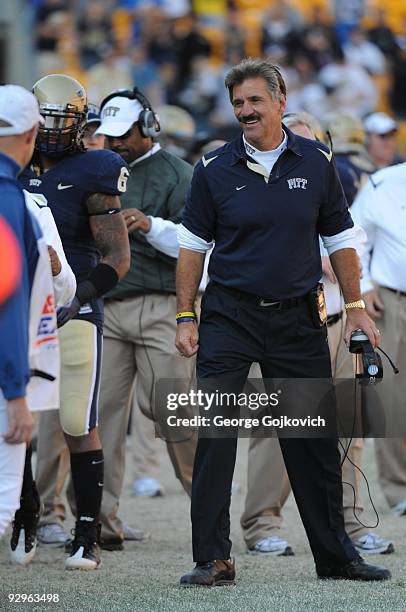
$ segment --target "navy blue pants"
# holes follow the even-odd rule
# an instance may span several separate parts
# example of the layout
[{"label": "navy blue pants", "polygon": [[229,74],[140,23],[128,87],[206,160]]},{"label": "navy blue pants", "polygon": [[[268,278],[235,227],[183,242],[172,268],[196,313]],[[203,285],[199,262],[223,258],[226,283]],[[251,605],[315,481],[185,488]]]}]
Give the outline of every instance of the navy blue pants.
[{"label": "navy blue pants", "polygon": [[[225,291],[217,285],[210,284],[203,298],[200,325],[199,351],[197,357],[197,375],[199,379],[229,377],[243,387],[253,362],[260,363],[263,378],[326,378],[331,376],[330,359],[325,328],[314,327],[307,302],[285,310],[273,310],[247,302],[243,298]],[[344,530],[340,457],[337,438],[280,438],[280,444],[292,488],[316,565],[343,565],[359,556]],[[237,446],[237,438],[199,438],[194,465],[191,506],[193,553],[195,562],[229,558],[231,549],[229,509]]]}]

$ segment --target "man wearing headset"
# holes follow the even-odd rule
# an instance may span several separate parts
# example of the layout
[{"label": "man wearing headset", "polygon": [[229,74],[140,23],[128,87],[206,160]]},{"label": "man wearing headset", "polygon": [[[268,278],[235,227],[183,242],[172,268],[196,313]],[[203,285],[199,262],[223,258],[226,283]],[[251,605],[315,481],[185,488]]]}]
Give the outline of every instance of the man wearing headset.
[{"label": "man wearing headset", "polygon": [[[175,268],[178,249],[176,226],[180,222],[185,194],[192,176],[192,167],[181,159],[162,149],[155,139],[159,132],[159,122],[148,101],[139,90],[116,90],[101,102],[101,125],[95,133],[106,135],[106,147],[121,155],[130,167],[127,195],[121,199],[122,212],[128,229],[131,253],[130,271],[105,298],[104,352],[102,370],[100,402],[100,428],[106,459],[106,466],[102,511],[102,535],[104,549],[121,550],[123,539],[138,539],[125,531],[117,513],[125,466],[125,439],[129,417],[130,399],[135,377],[137,398],[141,410],[147,417],[154,419],[154,386],[159,379],[182,379],[185,383],[192,378],[194,364],[178,355],[173,345],[176,332]],[[186,491],[190,493],[195,441],[186,437],[178,442],[167,442],[168,451],[176,474]]]}]

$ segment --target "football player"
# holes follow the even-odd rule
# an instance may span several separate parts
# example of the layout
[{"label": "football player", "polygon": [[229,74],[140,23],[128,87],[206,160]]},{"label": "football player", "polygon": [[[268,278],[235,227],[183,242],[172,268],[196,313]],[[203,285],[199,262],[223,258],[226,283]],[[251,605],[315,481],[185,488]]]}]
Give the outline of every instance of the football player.
[{"label": "football player", "polygon": [[43,77],[32,87],[45,122],[36,140],[33,168],[35,175],[27,173],[21,180],[29,192],[43,194],[51,209],[60,234],[67,259],[76,276],[77,290],[72,302],[58,311],[58,321],[61,352],[61,394],[60,417],[71,458],[71,468],[76,504],[76,517],[75,534],[70,554],[65,563],[67,569],[95,569],[100,565],[99,532],[98,520],[103,488],[103,454],[97,428],[97,407],[101,358],[103,313],[102,296],[114,286],[127,272],[130,259],[128,237],[125,224],[120,212],[119,195],[125,192],[128,173],[127,165],[118,154],[107,150],[86,151],[81,140],[86,123],[87,99],[83,86],[76,80],[66,75],[53,74]]}]

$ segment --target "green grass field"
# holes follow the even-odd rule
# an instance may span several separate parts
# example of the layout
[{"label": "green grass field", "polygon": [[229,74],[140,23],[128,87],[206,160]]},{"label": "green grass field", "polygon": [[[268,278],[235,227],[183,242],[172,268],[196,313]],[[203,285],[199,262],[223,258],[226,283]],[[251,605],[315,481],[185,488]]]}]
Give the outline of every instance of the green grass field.
[{"label": "green grass field", "polygon": [[[369,556],[368,560],[389,567],[393,575],[392,581],[372,584],[353,583],[349,581],[321,581],[316,578],[312,558],[293,498],[289,498],[286,509],[284,536],[288,538],[296,553],[294,557],[276,558],[257,558],[246,554],[239,523],[244,501],[247,441],[241,439],[235,477],[240,486],[232,501],[232,534],[237,570],[237,586],[209,589],[181,589],[178,585],[181,574],[191,568],[189,502],[172,473],[165,451],[161,449],[162,480],[166,489],[166,497],[150,499],[133,498],[130,494],[131,456],[128,452],[127,486],[122,500],[121,515],[129,524],[141,526],[151,532],[152,536],[148,542],[126,544],[125,552],[104,552],[102,566],[97,572],[66,572],[63,565],[64,553],[59,549],[49,550],[39,549],[32,565],[26,568],[10,565],[5,541],[0,543],[0,612],[24,609],[31,610],[110,611],[132,610],[141,611],[207,612],[212,611],[322,611],[336,610],[367,611],[373,610],[406,611],[406,518],[391,517],[376,480],[375,466],[371,440],[367,444],[364,465],[370,481],[373,498],[380,515],[379,533],[395,540],[396,554]],[[59,595],[59,603],[10,603],[7,596],[11,593],[54,593]],[[374,516],[365,496],[369,519],[373,522]]]}]

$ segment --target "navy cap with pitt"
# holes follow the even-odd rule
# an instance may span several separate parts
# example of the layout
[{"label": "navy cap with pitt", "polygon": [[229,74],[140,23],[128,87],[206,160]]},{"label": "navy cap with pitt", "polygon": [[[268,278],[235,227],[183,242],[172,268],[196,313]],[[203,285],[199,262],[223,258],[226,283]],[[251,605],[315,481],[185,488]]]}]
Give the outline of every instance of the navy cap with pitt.
[{"label": "navy cap with pitt", "polygon": [[86,125],[96,125],[97,128],[101,123],[100,111],[98,106],[94,104],[90,103],[88,105],[88,110],[86,120]]}]

